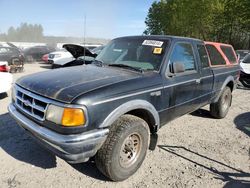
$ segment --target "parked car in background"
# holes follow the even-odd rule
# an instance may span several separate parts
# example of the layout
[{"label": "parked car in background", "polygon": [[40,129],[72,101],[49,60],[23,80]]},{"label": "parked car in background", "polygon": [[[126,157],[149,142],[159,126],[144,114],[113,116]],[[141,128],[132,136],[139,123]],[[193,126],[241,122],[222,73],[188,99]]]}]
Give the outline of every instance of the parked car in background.
[{"label": "parked car in background", "polygon": [[13,79],[12,74],[11,74],[7,72],[0,72],[0,95],[4,94],[5,93],[10,90],[10,89],[12,85]]},{"label": "parked car in background", "polygon": [[22,53],[18,48],[10,47],[2,47],[4,46],[0,47],[0,61],[7,61],[10,66],[13,62],[18,61],[22,62],[24,61],[24,57]]},{"label": "parked car in background", "polygon": [[61,50],[50,53],[48,57],[48,63],[52,65],[53,66],[60,65],[64,65],[64,64],[72,61],[76,59],[71,55],[73,54],[69,53],[66,49],[61,49]]},{"label": "parked car in background", "polygon": [[88,50],[92,50],[98,47],[102,46],[102,44],[86,44],[80,43],[80,46],[82,46],[88,49]]},{"label": "parked car in background", "polygon": [[34,47],[30,47],[23,50],[24,55],[26,63],[27,62],[42,61],[42,59],[43,55],[48,54],[54,51],[55,51],[57,50],[53,47],[45,46],[32,46]]},{"label": "parked car in background", "polygon": [[59,68],[87,64],[93,61],[97,54],[92,53],[90,50],[82,46],[74,44],[65,44],[64,43],[63,48],[67,51],[62,53],[55,52],[49,55],[49,61],[52,57],[53,58],[52,66],[53,70],[55,68]]},{"label": "parked car in background", "polygon": [[239,59],[239,61],[242,61],[247,54],[250,53],[250,50],[236,50],[236,53]]},{"label": "parked car in background", "polygon": [[104,49],[105,45],[101,45],[101,46],[95,48],[91,50],[89,50],[93,53],[98,55],[103,49]]},{"label": "parked car in background", "polygon": [[46,54],[42,56],[42,60],[44,63],[48,63],[48,60],[49,54]]},{"label": "parked car in background", "polygon": [[7,65],[10,69],[8,70],[11,72],[21,72],[24,68],[24,57],[22,53],[18,48],[14,47],[2,47],[4,46],[0,47],[0,61],[3,62],[8,62]]},{"label": "parked car in background", "polygon": [[248,53],[243,59],[240,63],[241,70],[240,74],[240,78],[239,80],[241,84],[245,87],[250,88],[250,53]]},{"label": "parked car in background", "polygon": [[10,69],[8,65],[8,62],[6,61],[0,61],[0,72],[9,72],[9,68]]}]

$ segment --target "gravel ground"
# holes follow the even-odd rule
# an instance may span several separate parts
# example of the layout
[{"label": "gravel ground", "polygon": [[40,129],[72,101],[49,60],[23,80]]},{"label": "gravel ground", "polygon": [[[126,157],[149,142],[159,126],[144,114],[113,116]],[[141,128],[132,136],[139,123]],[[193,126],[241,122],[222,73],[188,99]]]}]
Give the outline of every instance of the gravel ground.
[{"label": "gravel ground", "polygon": [[[0,187],[75,187],[177,187],[207,187],[211,188],[222,187],[250,187],[250,112],[250,90],[238,89],[233,94],[233,104],[226,118],[221,120],[212,119],[208,112],[208,106],[191,114],[186,115],[173,121],[162,128],[159,132],[159,138],[158,145],[154,151],[148,151],[146,159],[138,172],[127,180],[118,183],[112,182],[105,178],[96,168],[94,162],[88,162],[83,164],[71,165],[59,158],[54,156],[42,148],[28,136],[23,131],[8,114],[7,107],[10,101],[10,97],[0,98]],[[15,79],[28,74],[41,71],[49,71],[47,66],[43,64],[29,64],[25,66],[25,72],[14,74]]]}]

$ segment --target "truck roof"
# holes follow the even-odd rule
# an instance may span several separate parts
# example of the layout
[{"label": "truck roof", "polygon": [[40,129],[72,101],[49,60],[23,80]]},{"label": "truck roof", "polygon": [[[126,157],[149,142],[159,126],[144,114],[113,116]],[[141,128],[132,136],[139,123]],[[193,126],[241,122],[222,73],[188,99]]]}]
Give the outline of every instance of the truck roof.
[{"label": "truck roof", "polygon": [[157,40],[162,39],[176,40],[180,39],[185,40],[190,40],[200,42],[204,42],[204,41],[199,39],[186,37],[177,36],[167,35],[136,35],[134,36],[117,37],[120,38],[144,38]]}]

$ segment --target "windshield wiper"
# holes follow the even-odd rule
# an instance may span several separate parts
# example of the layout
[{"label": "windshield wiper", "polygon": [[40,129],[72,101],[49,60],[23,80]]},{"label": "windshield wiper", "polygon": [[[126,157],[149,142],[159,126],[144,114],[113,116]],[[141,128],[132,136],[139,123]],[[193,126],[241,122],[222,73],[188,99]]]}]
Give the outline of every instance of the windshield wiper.
[{"label": "windshield wiper", "polygon": [[138,72],[139,72],[143,73],[143,69],[136,67],[131,66],[123,64],[108,64],[108,66],[118,67],[125,68],[137,71]]},{"label": "windshield wiper", "polygon": [[90,63],[95,65],[101,67],[102,67],[104,63],[100,60],[94,60]]}]

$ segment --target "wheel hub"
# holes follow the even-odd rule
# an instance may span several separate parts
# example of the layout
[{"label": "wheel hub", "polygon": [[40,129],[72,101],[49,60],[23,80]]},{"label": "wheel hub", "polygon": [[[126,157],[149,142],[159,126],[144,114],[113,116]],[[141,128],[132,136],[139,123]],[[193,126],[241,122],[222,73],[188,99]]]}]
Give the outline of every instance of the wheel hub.
[{"label": "wheel hub", "polygon": [[127,168],[134,164],[138,157],[140,153],[141,149],[141,138],[139,134],[135,133],[134,133],[132,134],[131,134],[125,139],[121,148],[120,155],[120,163],[122,167]]}]

